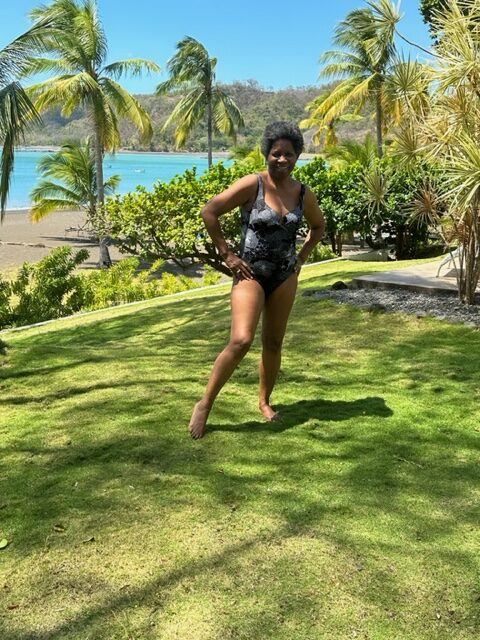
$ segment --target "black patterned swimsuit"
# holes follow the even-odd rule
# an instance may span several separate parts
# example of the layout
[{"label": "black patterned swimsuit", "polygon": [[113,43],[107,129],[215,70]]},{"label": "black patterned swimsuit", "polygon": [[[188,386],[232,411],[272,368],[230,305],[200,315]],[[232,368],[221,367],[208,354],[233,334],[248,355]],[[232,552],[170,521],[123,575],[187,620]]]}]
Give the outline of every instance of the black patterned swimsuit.
[{"label": "black patterned swimsuit", "polygon": [[294,272],[296,260],[296,239],[297,231],[302,221],[305,187],[302,183],[298,205],[294,210],[285,215],[280,215],[267,204],[264,199],[264,186],[262,177],[258,174],[258,191],[256,199],[250,212],[241,207],[242,223],[242,233],[240,249],[240,257],[250,264],[254,274],[254,278],[260,283],[267,297]]}]

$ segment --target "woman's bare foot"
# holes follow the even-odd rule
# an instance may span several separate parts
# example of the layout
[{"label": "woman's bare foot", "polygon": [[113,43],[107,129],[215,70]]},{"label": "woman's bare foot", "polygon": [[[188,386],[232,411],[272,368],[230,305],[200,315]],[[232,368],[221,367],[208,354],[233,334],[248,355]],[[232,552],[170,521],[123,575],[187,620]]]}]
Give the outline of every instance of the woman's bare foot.
[{"label": "woman's bare foot", "polygon": [[269,421],[276,421],[281,420],[281,415],[272,408],[269,404],[265,402],[266,403],[259,403],[259,408],[264,417]]},{"label": "woman's bare foot", "polygon": [[188,429],[193,439],[198,439],[203,437],[206,429],[206,424],[210,410],[210,407],[203,401],[201,400],[195,404],[192,414]]}]

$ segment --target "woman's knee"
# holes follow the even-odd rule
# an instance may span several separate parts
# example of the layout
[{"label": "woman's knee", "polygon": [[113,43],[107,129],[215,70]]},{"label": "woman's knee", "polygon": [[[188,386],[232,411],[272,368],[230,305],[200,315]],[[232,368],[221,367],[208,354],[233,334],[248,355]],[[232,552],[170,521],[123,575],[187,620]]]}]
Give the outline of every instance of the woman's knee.
[{"label": "woman's knee", "polygon": [[283,342],[283,336],[279,337],[280,336],[268,335],[264,335],[262,338],[262,344],[264,350],[277,353],[281,351]]},{"label": "woman's knee", "polygon": [[229,344],[229,348],[238,356],[242,356],[246,354],[250,348],[253,342],[254,336],[249,334],[240,334],[242,335],[232,336]]}]

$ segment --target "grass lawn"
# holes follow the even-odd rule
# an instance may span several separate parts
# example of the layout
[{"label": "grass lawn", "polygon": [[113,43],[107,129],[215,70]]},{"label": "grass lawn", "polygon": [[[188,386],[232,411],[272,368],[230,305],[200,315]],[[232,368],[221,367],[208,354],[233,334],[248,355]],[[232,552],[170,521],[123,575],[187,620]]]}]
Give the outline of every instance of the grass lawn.
[{"label": "grass lawn", "polygon": [[226,639],[273,640],[409,640],[478,639],[480,631],[479,531],[480,367],[480,332],[472,328],[396,314],[379,314],[301,296],[302,290],[321,287],[358,274],[392,267],[381,263],[335,262],[305,269],[285,344],[284,361],[273,404],[285,414],[283,423],[264,423],[257,409],[258,340],[216,403],[205,439],[192,442],[186,430],[192,406],[201,393],[213,359],[226,342],[229,326],[228,286],[113,310],[1,336],[8,343],[7,356],[0,356],[0,537],[10,542],[0,553],[0,640]]}]

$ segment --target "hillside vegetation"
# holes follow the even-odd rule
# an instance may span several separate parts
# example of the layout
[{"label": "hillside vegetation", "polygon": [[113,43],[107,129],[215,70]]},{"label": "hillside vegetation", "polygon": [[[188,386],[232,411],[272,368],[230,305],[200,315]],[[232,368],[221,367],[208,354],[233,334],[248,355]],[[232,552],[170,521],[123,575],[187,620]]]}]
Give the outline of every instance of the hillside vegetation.
[{"label": "hillside vegetation", "polygon": [[[269,90],[262,87],[255,80],[245,81],[223,86],[237,103],[242,112],[246,125],[237,140],[238,144],[254,145],[259,139],[266,124],[274,120],[283,119],[298,122],[306,117],[305,106],[318,95],[329,90],[332,86],[326,85],[319,87],[291,87],[277,91]],[[26,135],[25,144],[29,146],[59,146],[67,140],[82,140],[90,134],[90,127],[86,114],[79,110],[69,118],[63,118],[58,108],[45,114],[43,118],[43,126],[34,129]],[[154,137],[147,150],[158,151],[171,151],[175,150],[173,129],[163,132],[162,127],[182,94],[173,94],[168,96],[142,95],[135,96],[151,115],[153,121]],[[354,123],[341,123],[338,127],[339,140],[348,139],[363,140],[366,133],[372,129],[373,123],[367,116],[364,120]],[[131,124],[123,122],[121,126],[123,148],[135,150],[146,150],[139,142],[137,133]],[[207,147],[206,130],[200,126],[189,140],[186,147],[187,151],[205,151]],[[217,136],[214,140],[214,149],[218,151],[229,149],[233,144],[227,137]],[[316,151],[311,142],[313,130],[304,132],[308,151]]]}]

